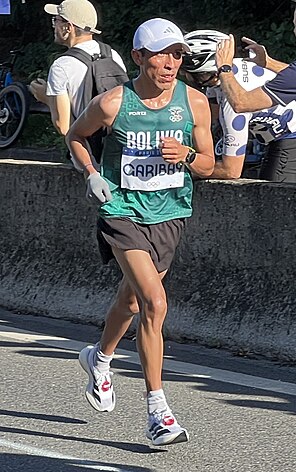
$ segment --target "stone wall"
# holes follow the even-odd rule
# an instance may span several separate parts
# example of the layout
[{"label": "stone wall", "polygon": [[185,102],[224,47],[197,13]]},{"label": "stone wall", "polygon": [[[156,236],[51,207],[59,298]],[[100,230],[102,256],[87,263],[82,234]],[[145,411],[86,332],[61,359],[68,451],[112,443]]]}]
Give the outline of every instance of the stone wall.
[{"label": "stone wall", "polygon": [[[295,233],[296,187],[292,184],[281,184],[250,180],[220,181],[197,181],[194,199],[194,215],[190,220],[177,251],[173,265],[165,281],[169,302],[169,310],[164,330],[166,336],[176,340],[190,340],[217,347],[222,346],[244,351],[251,351],[283,358],[296,359],[296,297],[295,276],[296,270]],[[84,196],[85,186],[83,178],[67,165],[50,162],[0,160],[0,306],[25,313],[32,313],[102,325],[105,313],[114,295],[121,274],[113,261],[107,266],[102,265],[96,242],[96,209],[89,206]]]}]

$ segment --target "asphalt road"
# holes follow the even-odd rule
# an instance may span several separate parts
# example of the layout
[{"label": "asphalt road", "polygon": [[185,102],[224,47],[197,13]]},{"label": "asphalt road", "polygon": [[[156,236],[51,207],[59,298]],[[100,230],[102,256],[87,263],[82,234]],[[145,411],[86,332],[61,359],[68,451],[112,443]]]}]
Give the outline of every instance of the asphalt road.
[{"label": "asphalt road", "polygon": [[123,340],[113,361],[114,381],[117,397],[117,408],[111,413],[97,413],[90,407],[83,396],[87,378],[77,362],[78,351],[87,344],[97,342],[98,334],[96,327],[29,315],[14,314],[0,309],[1,402],[0,411],[0,472],[82,472],[95,470],[113,472],[196,472],[296,472],[296,416],[296,367],[256,358],[248,358],[225,351],[194,345],[176,344],[166,340],[166,355],[164,377],[164,386],[168,401],[180,423],[189,430],[190,443],[164,447],[154,447],[145,437],[146,403],[144,397],[144,385],[134,340]]}]

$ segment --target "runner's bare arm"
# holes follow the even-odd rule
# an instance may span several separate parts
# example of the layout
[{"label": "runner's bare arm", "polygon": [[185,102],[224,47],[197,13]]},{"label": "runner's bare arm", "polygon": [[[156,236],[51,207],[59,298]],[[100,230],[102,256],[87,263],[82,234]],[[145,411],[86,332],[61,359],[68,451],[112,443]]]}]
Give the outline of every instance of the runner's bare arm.
[{"label": "runner's bare arm", "polygon": [[80,163],[82,167],[86,168],[89,174],[97,171],[91,165],[92,161],[89,153],[86,138],[90,136],[96,131],[102,127],[108,127],[112,125],[120,107],[122,96],[122,86],[118,86],[111,90],[93,98],[87,107],[70,128],[69,132],[67,133],[66,140],[67,145],[74,159]]},{"label": "runner's bare arm", "polygon": [[191,171],[199,177],[206,178],[210,176],[213,171],[215,161],[214,154],[213,141],[211,131],[211,114],[208,100],[204,94],[190,87],[187,87],[189,101],[193,115],[195,125],[193,131],[193,145],[198,153],[196,158],[190,166]]},{"label": "runner's bare arm", "polygon": [[[194,119],[193,138],[194,148],[197,152],[196,158],[190,166],[190,170],[199,177],[207,178],[212,173],[214,165],[214,154],[212,137],[210,129],[211,118],[209,105],[206,97],[199,92],[189,87],[190,92],[188,94],[190,104]],[[161,138],[161,147],[163,158],[168,162],[175,164],[179,162],[184,162],[189,151],[189,147],[181,143],[174,138],[170,137]]]}]

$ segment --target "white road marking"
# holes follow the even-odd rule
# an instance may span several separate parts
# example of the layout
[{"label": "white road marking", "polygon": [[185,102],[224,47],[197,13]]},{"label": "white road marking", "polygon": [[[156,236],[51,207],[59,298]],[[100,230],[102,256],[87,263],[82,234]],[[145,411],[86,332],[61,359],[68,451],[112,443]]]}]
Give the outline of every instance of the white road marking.
[{"label": "white road marking", "polygon": [[[170,359],[164,359],[164,369],[168,371],[181,374],[185,376],[196,378],[205,378],[231,384],[249,387],[256,389],[264,390],[272,392],[296,396],[296,384],[266,378],[258,377],[237,372],[234,372],[222,369],[218,369],[190,363],[173,360],[170,355]],[[20,342],[35,342],[42,345],[79,352],[87,343],[60,337],[50,336],[0,325],[0,338],[13,339]],[[119,360],[123,360],[133,364],[140,365],[138,354],[137,352],[120,349],[118,349],[115,358]]]},{"label": "white road marking", "polygon": [[61,454],[46,450],[30,446],[23,443],[17,443],[3,439],[0,439],[0,446],[9,449],[17,450],[23,453],[28,455],[32,455],[42,457],[46,457],[54,459],[58,459],[70,462],[68,465],[83,467],[90,469],[96,470],[102,472],[130,472],[130,469],[124,469],[116,467],[111,467],[102,465],[97,461],[88,460],[69,456],[65,456]]}]

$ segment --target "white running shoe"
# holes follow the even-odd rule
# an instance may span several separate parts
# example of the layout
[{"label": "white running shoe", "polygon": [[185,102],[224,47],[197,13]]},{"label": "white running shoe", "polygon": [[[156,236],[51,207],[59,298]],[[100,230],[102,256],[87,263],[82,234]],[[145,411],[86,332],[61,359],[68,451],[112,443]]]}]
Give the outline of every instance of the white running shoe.
[{"label": "white running shoe", "polygon": [[158,446],[187,442],[189,440],[189,436],[187,430],[181,427],[172,413],[169,409],[167,409],[162,411],[158,410],[154,411],[153,414],[148,415],[148,422],[146,432],[146,437],[151,440],[153,445]]},{"label": "white running shoe", "polygon": [[94,366],[94,357],[96,354],[97,350],[96,346],[91,346],[84,347],[79,355],[79,360],[80,364],[89,377],[89,381],[85,393],[87,400],[94,409],[101,412],[111,412],[115,406],[115,396],[111,379],[113,373],[109,371],[105,373],[100,373]]}]

